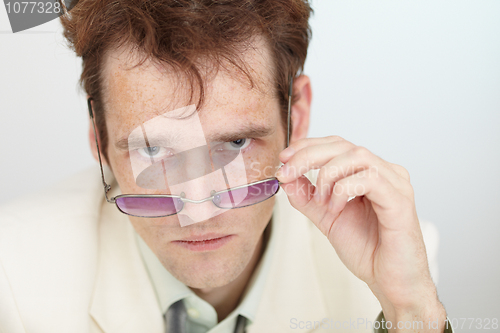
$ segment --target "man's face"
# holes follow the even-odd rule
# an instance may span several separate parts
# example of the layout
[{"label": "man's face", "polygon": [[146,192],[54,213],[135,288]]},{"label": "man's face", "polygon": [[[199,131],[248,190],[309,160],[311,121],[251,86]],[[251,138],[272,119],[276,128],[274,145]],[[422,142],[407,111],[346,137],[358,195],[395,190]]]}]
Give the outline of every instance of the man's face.
[{"label": "man's face", "polygon": [[[130,217],[133,226],[168,270],[179,280],[192,288],[212,288],[225,285],[236,279],[247,265],[257,249],[263,232],[271,217],[274,203],[274,197],[255,205],[231,210],[196,223],[181,227],[178,217],[148,218]],[[245,148],[241,150],[247,169],[245,180],[251,182],[272,177],[279,164],[278,154],[284,148],[285,134],[280,121],[279,103],[273,88],[270,68],[271,64],[266,47],[257,40],[254,49],[245,53],[246,62],[252,69],[251,73],[257,82],[257,87],[252,89],[238,72],[221,71],[209,81],[205,93],[205,101],[198,113],[207,142],[213,137],[223,137],[246,140]],[[119,147],[118,143],[126,140],[131,133],[145,122],[197,101],[197,96],[190,102],[190,85],[183,82],[181,77],[165,68],[146,62],[142,66],[130,69],[136,59],[125,49],[110,52],[106,60],[104,75],[104,92],[108,138],[108,153],[109,163],[123,194],[163,194],[162,190],[147,191],[138,186],[131,170],[130,151]],[[188,207],[193,214],[212,209],[213,203],[209,201]],[[194,240],[220,238],[221,239],[203,244]],[[197,193],[198,197],[190,198],[197,200],[211,196]]]}]

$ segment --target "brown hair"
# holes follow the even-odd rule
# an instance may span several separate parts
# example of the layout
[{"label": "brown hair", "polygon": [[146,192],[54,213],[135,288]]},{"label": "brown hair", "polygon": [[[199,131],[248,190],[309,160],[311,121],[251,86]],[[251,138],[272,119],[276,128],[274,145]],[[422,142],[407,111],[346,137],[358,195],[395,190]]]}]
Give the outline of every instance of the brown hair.
[{"label": "brown hair", "polygon": [[[149,0],[145,1],[133,0],[80,0],[70,11],[60,17],[69,46],[78,56],[82,57],[82,73],[80,79],[80,84],[87,94],[93,98],[93,109],[99,133],[101,152],[107,160],[107,137],[103,103],[101,75],[107,50],[127,45],[133,45],[144,57],[137,66],[149,59],[165,63],[186,75],[193,86],[193,82],[198,82],[199,94],[198,108],[203,101],[203,77],[199,69],[198,59],[202,58],[209,59],[219,66],[225,62],[234,66],[247,76],[253,87],[253,81],[240,57],[242,45],[256,35],[262,35],[269,46],[274,68],[275,86],[283,113],[286,115],[289,77],[302,73],[311,34],[308,20],[312,10],[307,0]],[[281,120],[286,124],[286,116]]]}]

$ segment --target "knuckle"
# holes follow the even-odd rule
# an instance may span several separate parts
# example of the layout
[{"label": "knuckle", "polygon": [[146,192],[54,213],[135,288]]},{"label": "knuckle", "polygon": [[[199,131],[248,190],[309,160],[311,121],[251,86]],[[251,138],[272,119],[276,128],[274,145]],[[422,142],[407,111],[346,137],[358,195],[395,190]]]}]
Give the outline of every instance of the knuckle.
[{"label": "knuckle", "polygon": [[408,170],[402,166],[397,164],[392,164],[392,165],[396,172],[400,175],[405,179],[408,181],[410,181],[410,174]]},{"label": "knuckle", "polygon": [[351,149],[356,146],[349,142],[344,140],[345,141],[340,141],[335,144],[337,145],[343,149],[343,150],[348,151],[350,149]]},{"label": "knuckle", "polygon": [[330,141],[343,141],[345,140],[341,137],[337,135],[331,135],[327,137]]},{"label": "knuckle", "polygon": [[355,146],[352,150],[352,152],[353,154],[358,156],[362,158],[367,157],[370,153],[370,151],[366,148],[362,146]]}]

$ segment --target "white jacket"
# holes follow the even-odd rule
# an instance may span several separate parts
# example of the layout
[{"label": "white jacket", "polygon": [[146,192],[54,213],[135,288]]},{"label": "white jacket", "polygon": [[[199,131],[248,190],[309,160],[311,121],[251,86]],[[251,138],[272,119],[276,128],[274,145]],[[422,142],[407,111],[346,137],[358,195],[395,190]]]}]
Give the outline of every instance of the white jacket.
[{"label": "white jacket", "polygon": [[[134,241],[132,226],[127,217],[115,208],[111,213],[101,214],[101,205],[105,204],[99,168],[93,167],[45,191],[22,198],[0,207],[0,333],[67,333],[90,332],[121,333],[164,333],[163,318],[152,286]],[[382,308],[365,283],[354,276],[342,263],[326,238],[309,220],[290,205],[284,192],[279,191],[273,217],[274,231],[278,234],[273,262],[254,323],[247,329],[248,333],[272,332],[309,332],[314,330],[305,328],[310,322],[319,321],[324,325],[313,332],[327,332],[330,326],[334,332],[372,332],[369,322],[373,322]],[[421,221],[432,275],[436,283],[437,229],[430,223]]]}]

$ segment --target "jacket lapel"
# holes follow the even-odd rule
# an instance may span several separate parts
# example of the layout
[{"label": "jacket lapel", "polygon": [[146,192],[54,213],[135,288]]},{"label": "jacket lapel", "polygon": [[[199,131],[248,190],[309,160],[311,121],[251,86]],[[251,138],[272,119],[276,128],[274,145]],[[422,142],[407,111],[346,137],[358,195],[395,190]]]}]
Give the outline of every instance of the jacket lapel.
[{"label": "jacket lapel", "polygon": [[[120,213],[115,206],[104,202],[102,206],[99,235],[100,235],[99,250],[100,254],[95,287],[90,309],[90,313],[102,332],[109,333],[146,332],[157,333],[164,332],[164,325],[160,308],[135,242],[132,226],[126,215]],[[114,189],[112,195],[116,194],[117,186],[116,181],[113,185]]]}]

